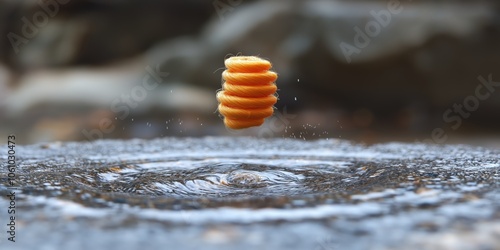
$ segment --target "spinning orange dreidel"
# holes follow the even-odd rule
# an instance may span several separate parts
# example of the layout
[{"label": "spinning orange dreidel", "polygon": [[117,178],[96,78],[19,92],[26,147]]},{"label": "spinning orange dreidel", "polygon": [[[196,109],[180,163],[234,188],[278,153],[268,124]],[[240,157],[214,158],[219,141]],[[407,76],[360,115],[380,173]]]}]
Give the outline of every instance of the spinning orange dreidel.
[{"label": "spinning orange dreidel", "polygon": [[218,110],[224,118],[224,123],[226,127],[233,129],[242,129],[262,125],[265,119],[273,114],[273,106],[277,101],[277,97],[274,95],[277,89],[275,82],[277,78],[277,73],[268,70],[273,66],[269,61],[253,56],[235,56],[225,60],[225,65],[227,69],[221,74],[225,81],[222,86],[222,91],[217,93],[217,98],[219,102]]}]

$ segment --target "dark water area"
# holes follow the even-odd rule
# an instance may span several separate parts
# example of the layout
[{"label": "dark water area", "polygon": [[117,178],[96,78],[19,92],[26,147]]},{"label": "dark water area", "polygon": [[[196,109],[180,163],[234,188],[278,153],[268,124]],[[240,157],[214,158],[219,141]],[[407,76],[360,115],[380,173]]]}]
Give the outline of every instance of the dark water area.
[{"label": "dark water area", "polygon": [[[415,249],[423,247],[429,249],[497,249],[500,245],[500,163],[498,150],[456,145],[441,146],[393,143],[367,146],[334,139],[311,141],[287,139],[271,139],[208,137],[204,138],[169,138],[150,140],[108,140],[92,142],[49,143],[18,147],[18,165],[15,182],[18,211],[18,240],[13,249],[27,249],[40,245],[50,249],[73,247],[77,249],[106,245],[113,249],[135,249],[140,246],[174,249],[256,249]],[[7,168],[3,163],[0,173],[0,207],[8,207],[7,195],[11,192]],[[0,245],[7,244],[6,237],[0,237]],[[1,218],[8,218],[5,210]]]}]

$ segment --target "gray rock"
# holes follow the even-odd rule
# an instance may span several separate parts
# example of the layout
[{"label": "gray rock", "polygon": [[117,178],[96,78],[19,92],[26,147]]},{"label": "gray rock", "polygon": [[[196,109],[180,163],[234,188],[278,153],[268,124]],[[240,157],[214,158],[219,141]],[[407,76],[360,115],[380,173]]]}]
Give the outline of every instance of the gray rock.
[{"label": "gray rock", "polygon": [[[401,10],[391,14],[389,22],[383,24],[373,15],[389,12],[388,1],[371,1],[360,3],[345,1],[300,0],[290,1],[215,1],[231,5],[223,14],[209,1],[194,0],[186,1],[113,1],[104,3],[88,0],[72,0],[61,8],[20,51],[15,52],[7,39],[0,40],[0,60],[18,73],[1,74],[0,78],[25,86],[7,89],[11,99],[0,105],[0,119],[7,119],[26,136],[28,142],[59,140],[83,140],[82,129],[92,130],[93,111],[105,109],[111,120],[117,116],[110,111],[110,103],[124,91],[126,95],[144,75],[146,66],[159,67],[170,74],[158,89],[137,109],[130,113],[143,124],[154,122],[162,125],[167,119],[188,117],[205,124],[189,131],[183,130],[182,135],[227,135],[217,115],[214,94],[220,86],[224,57],[238,54],[259,55],[272,61],[274,70],[278,73],[279,101],[275,106],[281,113],[285,109],[298,116],[284,129],[273,136],[307,133],[301,129],[304,124],[321,124],[322,128],[311,133],[329,132],[346,138],[370,142],[386,140],[381,134],[395,133],[398,140],[412,141],[416,138],[427,138],[435,128],[443,128],[447,134],[461,136],[473,133],[498,136],[499,117],[494,115],[500,106],[498,85],[482,91],[487,97],[475,98],[477,88],[484,84],[478,78],[499,82],[500,26],[497,2],[485,1],[399,1]],[[0,4],[0,35],[7,37],[9,32],[22,33],[23,17],[31,19],[42,10],[37,1],[5,1]],[[139,128],[129,120],[115,122],[121,133],[110,134],[105,138],[125,138],[181,135],[180,130]],[[70,119],[54,119],[52,128],[62,126],[78,128],[62,135],[46,127],[40,116],[78,116]],[[381,29],[362,46],[357,46],[354,41],[359,32],[378,22]],[[453,113],[444,119],[444,114],[458,104],[471,107],[474,115]],[[342,43],[358,47],[348,60],[342,50]],[[109,64],[88,70],[83,74],[74,66]],[[116,67],[128,59],[134,67],[124,72]],[[0,128],[0,133],[8,133],[12,128]],[[111,74],[100,75],[101,70]],[[79,86],[70,86],[77,81]]]},{"label": "gray rock", "polygon": [[500,245],[500,151],[485,148],[455,145],[436,145],[391,143],[366,146],[333,139],[312,141],[285,139],[259,139],[243,137],[208,137],[204,138],[169,138],[150,140],[104,140],[83,143],[71,142],[16,146],[17,165],[14,190],[9,186],[6,156],[2,155],[0,194],[1,222],[7,222],[8,193],[16,191],[16,243],[8,242],[5,231],[0,238],[0,245],[13,249],[88,249],[97,248],[120,249],[154,248],[171,249],[447,249],[498,249]]},{"label": "gray rock", "polygon": [[[153,0],[138,2],[128,0],[103,2],[92,0],[55,0],[42,2],[30,1],[5,1],[1,3],[0,19],[2,23],[0,27],[0,33],[5,39],[0,40],[0,58],[15,70],[20,71],[48,67],[61,67],[79,65],[99,65],[138,55],[159,41],[182,35],[196,33],[213,13],[212,4],[206,1],[192,0],[183,1],[175,0],[166,2]],[[15,38],[8,39],[10,34],[16,34]],[[26,29],[26,25],[34,27],[32,30]]]}]

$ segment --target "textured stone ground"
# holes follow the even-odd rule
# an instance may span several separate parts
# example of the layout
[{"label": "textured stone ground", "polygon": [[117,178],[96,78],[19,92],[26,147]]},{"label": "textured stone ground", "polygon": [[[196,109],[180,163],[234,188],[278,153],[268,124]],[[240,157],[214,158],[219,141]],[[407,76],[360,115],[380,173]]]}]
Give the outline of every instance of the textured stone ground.
[{"label": "textured stone ground", "polygon": [[[394,143],[366,146],[335,140],[304,141],[300,140],[208,137],[200,138],[112,141],[99,141],[91,143],[52,143],[17,147],[18,166],[16,181],[16,243],[7,242],[6,225],[0,232],[0,249],[93,249],[97,248],[118,249],[160,248],[165,249],[437,249],[500,249],[500,150],[454,145],[439,146]],[[2,225],[7,223],[8,193],[6,156],[2,156],[0,175],[0,220]]]}]

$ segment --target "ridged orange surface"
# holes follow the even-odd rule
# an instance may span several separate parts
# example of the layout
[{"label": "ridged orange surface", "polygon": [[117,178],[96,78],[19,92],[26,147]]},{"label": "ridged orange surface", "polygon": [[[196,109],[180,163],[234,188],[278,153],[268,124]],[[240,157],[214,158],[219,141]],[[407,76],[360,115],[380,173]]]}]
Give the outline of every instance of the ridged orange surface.
[{"label": "ridged orange surface", "polygon": [[222,91],[217,93],[217,99],[219,103],[218,109],[221,115],[224,116],[224,125],[232,129],[242,129],[262,125],[265,119],[273,114],[273,106],[277,101],[277,97],[274,95],[277,89],[275,83],[277,76],[276,72],[269,71],[272,66],[269,61],[253,56],[235,56],[225,60],[226,69],[222,74],[224,81]]}]

